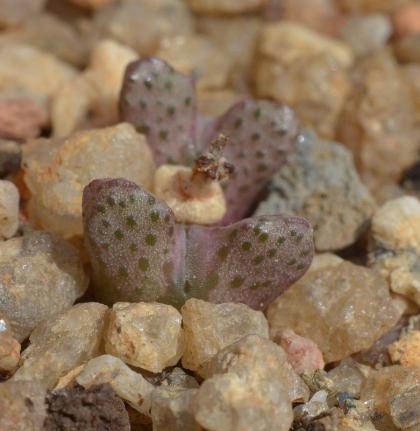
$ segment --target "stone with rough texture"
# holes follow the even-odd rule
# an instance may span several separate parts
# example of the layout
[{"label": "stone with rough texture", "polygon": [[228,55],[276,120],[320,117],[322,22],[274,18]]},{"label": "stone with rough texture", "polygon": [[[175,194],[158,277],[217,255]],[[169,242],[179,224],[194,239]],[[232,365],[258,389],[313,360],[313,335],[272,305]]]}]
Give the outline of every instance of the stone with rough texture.
[{"label": "stone with rough texture", "polygon": [[419,131],[416,121],[416,116],[413,97],[409,86],[395,60],[388,51],[380,50],[358,62],[352,73],[353,88],[343,107],[338,126],[338,139],[353,151],[355,162],[363,180],[371,190],[375,190],[387,183],[399,180],[404,170],[410,166],[417,156],[419,145],[418,139]]},{"label": "stone with rough texture", "polygon": [[100,430],[113,431],[130,431],[130,424],[128,414],[125,408],[123,401],[117,397],[111,387],[107,385],[100,385],[85,389],[80,386],[76,386],[66,389],[57,390],[49,393],[46,399],[47,405],[47,415],[44,426],[45,431],[79,430],[88,431],[96,431]]},{"label": "stone with rough texture", "polygon": [[383,48],[392,34],[392,23],[388,15],[382,14],[372,14],[368,15],[350,15],[343,24],[339,31],[342,38],[353,50],[358,56],[362,56],[381,48]]},{"label": "stone with rough texture", "polygon": [[200,35],[193,35],[180,38],[178,37],[163,40],[159,50],[155,55],[168,63],[178,71],[188,75],[192,74],[197,80],[197,89],[217,89],[226,87],[228,82],[229,74],[232,68],[232,62],[227,52],[222,47],[215,45],[212,41],[205,37]]},{"label": "stone with rough texture", "polygon": [[288,361],[288,357],[283,348],[271,341],[256,335],[248,335],[229,345],[220,351],[211,359],[207,362],[203,368],[203,375],[207,379],[219,374],[228,373],[234,373],[244,380],[257,381],[262,384],[265,382],[270,382],[282,386],[287,392],[290,401],[295,402],[307,401],[309,397],[309,389],[293,368]]},{"label": "stone with rough texture", "polygon": [[42,12],[34,15],[19,26],[15,28],[11,28],[6,32],[0,33],[0,41],[14,42],[16,43],[30,45],[50,53],[62,60],[66,61],[76,66],[83,66],[86,62],[88,53],[80,34],[71,24],[60,18],[56,15],[48,12]]},{"label": "stone with rough texture", "polygon": [[322,351],[326,363],[342,359],[353,353],[369,348],[373,343],[395,325],[399,318],[400,314],[394,306],[385,280],[373,270],[352,264],[347,261],[331,267],[325,267],[318,271],[311,271],[271,304],[268,310],[268,317],[271,337],[275,337],[285,328],[291,328],[298,334],[314,341]]},{"label": "stone with rough texture", "polygon": [[416,197],[403,196],[403,197],[388,201],[377,211],[372,219],[372,242],[369,262],[372,267],[381,272],[388,280],[392,291],[405,296],[420,306],[420,272],[418,268],[420,256],[420,202]]},{"label": "stone with rough texture", "polygon": [[29,18],[34,14],[42,10],[46,4],[47,0],[0,0],[0,27],[16,26],[16,25],[21,23],[25,20]]},{"label": "stone with rough texture", "polygon": [[312,340],[298,335],[290,329],[286,329],[273,340],[285,350],[289,362],[298,374],[314,371],[318,369],[323,369],[325,364],[323,358],[322,353],[317,345]]},{"label": "stone with rough texture", "polygon": [[390,345],[388,348],[391,359],[394,363],[399,363],[404,366],[420,366],[420,330],[411,331],[404,335],[397,341]]},{"label": "stone with rough texture", "polygon": [[189,299],[181,309],[186,346],[182,361],[183,367],[196,371],[200,374],[203,364],[210,359],[223,348],[237,341],[244,336],[252,334],[258,335],[264,338],[268,338],[268,324],[262,312],[253,310],[247,306],[243,304],[226,303],[222,304],[213,304],[203,301],[195,299]]},{"label": "stone with rough texture", "polygon": [[266,0],[187,0],[187,2],[190,6],[194,12],[202,14],[216,15],[231,14],[239,14],[243,13],[256,11],[260,9],[264,4]]},{"label": "stone with rough texture", "polygon": [[132,48],[141,56],[153,55],[158,48],[160,43],[164,38],[177,36],[181,37],[193,33],[194,25],[192,13],[184,0],[124,0],[101,8],[95,14],[93,20],[84,22],[83,28],[84,42],[94,44],[103,39],[110,38]]},{"label": "stone with rough texture", "polygon": [[14,372],[18,365],[20,358],[21,345],[13,336],[10,330],[5,326],[3,330],[4,321],[2,318],[0,321],[0,373],[10,373]]},{"label": "stone with rough texture", "polygon": [[16,234],[19,223],[19,202],[20,198],[18,189],[12,182],[5,180],[0,180],[0,238],[7,239]]},{"label": "stone with rough texture", "polygon": [[112,40],[103,40],[94,46],[91,53],[89,65],[85,71],[63,85],[54,95],[51,110],[51,120],[55,137],[66,136],[77,129],[114,124],[118,121],[118,101],[123,77],[126,66],[137,58],[137,54],[133,49]]},{"label": "stone with rough texture", "polygon": [[13,335],[20,341],[24,340],[39,323],[62,311],[71,306],[78,297],[82,296],[88,285],[88,278],[85,273],[77,250],[65,241],[46,232],[35,231],[22,236],[0,243],[0,317],[5,317],[10,321]]},{"label": "stone with rough texture", "polygon": [[42,103],[47,103],[47,100],[63,85],[75,75],[74,69],[69,65],[61,61],[51,54],[28,45],[3,41],[5,42],[0,42],[0,92],[10,97],[22,96],[34,98]]},{"label": "stone with rough texture", "polygon": [[126,123],[122,123],[111,127],[80,132],[76,133],[65,139],[35,140],[24,146],[23,163],[25,173],[24,180],[31,193],[29,208],[31,220],[65,237],[82,234],[82,195],[84,187],[95,178],[116,177],[125,177],[147,188],[151,188],[154,171],[154,164],[151,152],[143,135],[138,134],[132,126]]},{"label": "stone with rough texture", "polygon": [[372,373],[363,386],[361,393],[361,400],[370,404],[376,420],[386,422],[386,420],[391,421],[399,428],[407,429],[414,431],[420,424],[420,414],[418,401],[420,392],[420,367],[406,367],[397,365],[382,368]]},{"label": "stone with rough texture", "polygon": [[293,23],[281,22],[266,25],[262,31],[258,48],[258,61],[256,69],[256,89],[259,97],[273,98],[284,103],[290,104],[297,112],[304,126],[313,128],[322,136],[332,138],[335,133],[336,122],[350,87],[346,69],[353,61],[353,54],[351,50],[344,42],[331,38],[325,37],[309,29]]},{"label": "stone with rough texture", "polygon": [[105,305],[97,303],[82,303],[74,306],[64,312],[42,322],[31,334],[29,347],[22,354],[22,364],[13,377],[13,381],[32,380],[39,380],[46,388],[53,388],[61,377],[77,366],[100,354],[102,348],[101,344],[107,308]]},{"label": "stone with rough texture", "polygon": [[299,138],[295,152],[290,156],[286,165],[281,168],[273,178],[268,196],[258,205],[256,215],[284,213],[302,216],[310,221],[314,229],[314,236],[315,246],[318,251],[337,250],[353,244],[360,236],[366,228],[374,209],[374,202],[368,191],[360,181],[354,166],[351,154],[348,150],[339,144],[318,139],[312,133],[308,132]]},{"label": "stone with rough texture", "polygon": [[181,327],[182,317],[178,310],[169,305],[156,303],[115,303],[110,313],[108,326],[105,335],[105,350],[108,354],[118,357],[128,364],[156,373],[160,372],[167,367],[176,365],[183,353],[184,347],[184,335]]},{"label": "stone with rough texture", "polygon": [[117,395],[125,401],[138,412],[150,416],[151,401],[151,397],[155,387],[150,383],[139,373],[133,371],[119,359],[110,355],[102,355],[90,360],[76,379],[77,383],[86,388],[100,384],[109,384]]},{"label": "stone with rough texture", "polygon": [[19,140],[23,140],[37,137],[41,133],[41,129],[48,124],[48,114],[44,107],[30,98],[21,98],[17,97],[12,99],[0,99],[0,138],[5,138]]},{"label": "stone with rough texture", "polygon": [[45,390],[41,385],[36,382],[16,382],[8,381],[0,384],[0,431],[41,431],[46,414],[46,408],[44,400],[45,396]]},{"label": "stone with rough texture", "polygon": [[21,161],[21,146],[17,142],[10,140],[6,140],[0,139],[0,178],[6,177],[7,175],[15,173],[20,167]]}]

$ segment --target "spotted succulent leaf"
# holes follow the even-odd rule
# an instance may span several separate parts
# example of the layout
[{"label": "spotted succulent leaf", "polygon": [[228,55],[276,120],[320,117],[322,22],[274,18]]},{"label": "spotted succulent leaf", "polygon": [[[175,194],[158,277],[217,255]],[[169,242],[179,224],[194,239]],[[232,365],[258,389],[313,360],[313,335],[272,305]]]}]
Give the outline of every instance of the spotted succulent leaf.
[{"label": "spotted succulent leaf", "polygon": [[145,134],[153,152],[157,164],[171,163],[180,164],[190,163],[196,155],[195,150],[196,100],[193,78],[177,72],[164,61],[156,58],[146,58],[130,63],[126,70],[120,97],[120,116],[123,121],[129,122],[135,126],[139,132]]},{"label": "spotted succulent leaf", "polygon": [[300,218],[277,215],[249,218],[225,227],[209,227],[176,223],[172,212],[167,205],[133,183],[124,179],[108,180],[94,180],[85,189],[83,199],[83,213],[86,243],[93,269],[93,281],[98,299],[108,303],[119,301],[160,301],[179,306],[191,296],[214,302],[243,302],[256,309],[263,309],[277,296],[304,274],[310,264],[313,254],[312,230],[308,222]]},{"label": "spotted succulent leaf", "polygon": [[299,129],[298,120],[293,110],[286,106],[275,102],[246,99],[236,104],[225,114],[216,121],[210,140],[221,133],[230,138],[230,142],[224,152],[226,159],[235,165],[235,172],[226,184],[225,194],[227,201],[227,212],[221,224],[228,224],[238,220],[248,215],[250,209],[272,177],[285,162],[287,155],[294,147]]}]

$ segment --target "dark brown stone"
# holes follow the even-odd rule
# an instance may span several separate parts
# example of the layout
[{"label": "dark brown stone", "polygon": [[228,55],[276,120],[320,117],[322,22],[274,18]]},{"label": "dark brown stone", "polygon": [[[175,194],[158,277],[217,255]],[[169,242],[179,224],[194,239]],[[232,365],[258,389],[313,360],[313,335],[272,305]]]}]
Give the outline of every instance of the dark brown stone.
[{"label": "dark brown stone", "polygon": [[47,418],[44,425],[44,431],[130,431],[130,424],[128,414],[122,400],[118,398],[112,389],[109,385],[101,385],[93,386],[87,390],[78,385],[73,387],[50,392],[47,398]]}]

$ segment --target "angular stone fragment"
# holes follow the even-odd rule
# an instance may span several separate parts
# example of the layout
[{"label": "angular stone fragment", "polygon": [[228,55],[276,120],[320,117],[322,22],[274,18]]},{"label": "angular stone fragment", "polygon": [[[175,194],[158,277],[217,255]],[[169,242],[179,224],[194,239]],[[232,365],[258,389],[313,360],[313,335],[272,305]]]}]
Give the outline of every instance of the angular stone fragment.
[{"label": "angular stone fragment", "polygon": [[271,338],[275,337],[285,328],[290,328],[300,335],[313,340],[322,351],[326,363],[343,359],[351,354],[368,348],[379,338],[395,325],[400,316],[390,297],[387,284],[383,278],[373,270],[355,265],[347,261],[331,267],[325,267],[318,271],[311,271],[271,304],[268,310],[268,316]]},{"label": "angular stone fragment", "polygon": [[59,58],[76,66],[81,66],[85,64],[87,59],[87,49],[79,33],[72,25],[61,19],[57,15],[47,12],[43,12],[32,16],[18,27],[8,29],[8,31],[0,34],[0,41],[15,42],[33,46],[41,50],[49,52]]},{"label": "angular stone fragment", "polygon": [[24,44],[5,42],[0,42],[0,93],[4,93],[8,96],[22,95],[35,98],[43,103],[47,103],[47,99],[53,95],[63,84],[74,76],[75,72],[72,67],[46,52]]},{"label": "angular stone fragment", "polygon": [[117,105],[123,77],[126,66],[137,58],[137,54],[130,48],[111,40],[103,40],[93,47],[88,68],[81,74],[70,80],[55,93],[52,103],[51,114],[51,119],[55,137],[65,137],[77,129],[114,124],[118,121]]},{"label": "angular stone fragment", "polygon": [[3,178],[10,174],[15,173],[19,169],[21,160],[21,148],[19,144],[15,141],[7,140],[0,139],[0,178]]},{"label": "angular stone fragment", "polygon": [[33,331],[30,337],[31,343],[22,355],[22,364],[13,377],[13,381],[32,380],[39,380],[47,389],[55,386],[60,377],[64,375],[77,366],[100,354],[104,326],[104,322],[107,309],[105,305],[97,303],[84,303],[76,305],[64,312],[46,320]]},{"label": "angular stone fragment", "polygon": [[86,389],[80,386],[75,386],[68,389],[57,390],[49,393],[46,400],[47,404],[47,416],[44,426],[44,431],[76,430],[91,431],[103,430],[112,431],[130,431],[130,424],[128,414],[125,408],[123,401],[117,397],[112,389],[109,385],[99,385]]},{"label": "angular stone fragment", "polygon": [[31,17],[35,13],[41,11],[44,7],[47,1],[48,0],[0,0],[0,28],[3,27],[14,26],[20,23],[26,19]]},{"label": "angular stone fragment", "polygon": [[264,382],[270,382],[274,385],[278,385],[285,389],[290,401],[295,402],[307,401],[309,397],[309,389],[303,381],[294,370],[288,361],[287,353],[278,345],[257,335],[249,335],[242,338],[238,341],[229,345],[223,349],[207,362],[203,368],[203,377],[208,378],[224,373],[234,373],[245,381],[255,382],[258,381],[263,386]]},{"label": "angular stone fragment", "polygon": [[244,304],[227,303],[221,304],[213,304],[203,301],[195,299],[189,299],[181,309],[186,346],[182,361],[183,367],[201,373],[203,365],[222,349],[237,341],[246,335],[254,334],[268,339],[268,324],[262,312],[253,310]]},{"label": "angular stone fragment", "polygon": [[362,388],[361,395],[361,400],[370,404],[374,415],[374,421],[378,422],[395,424],[397,427],[413,431],[420,425],[420,414],[418,401],[420,394],[420,367],[406,367],[397,365],[382,368],[372,373]]},{"label": "angular stone fragment", "polygon": [[156,303],[115,303],[110,313],[108,326],[105,335],[105,352],[118,357],[128,364],[156,373],[161,372],[165,367],[176,365],[183,353],[185,343],[183,331],[181,327],[182,317],[178,310],[169,305]]},{"label": "angular stone fragment", "polygon": [[317,345],[312,340],[298,335],[291,330],[286,328],[279,336],[280,337],[272,340],[278,344],[285,350],[289,362],[298,374],[314,371],[318,369],[323,369],[325,364],[323,358],[322,353]]},{"label": "angular stone fragment", "polygon": [[391,290],[406,297],[420,305],[420,272],[418,268],[420,256],[420,201],[414,197],[405,196],[387,202],[376,212],[372,220],[372,239],[370,259],[370,264],[384,276],[388,279]]},{"label": "angular stone fragment", "polygon": [[346,68],[353,63],[353,55],[351,49],[341,41],[325,37],[297,24],[284,22],[266,25],[262,32],[258,49],[259,59],[256,70],[256,84],[258,96],[274,99],[290,105],[296,110],[304,126],[311,127],[324,137],[332,138],[335,133],[336,122],[347,94],[350,88],[347,75]]},{"label": "angular stone fragment", "polygon": [[45,395],[45,390],[38,382],[16,382],[8,381],[0,384],[0,430],[5,431],[38,431],[42,429],[44,420],[46,415],[45,411],[46,409],[44,401]]},{"label": "angular stone fragment", "polygon": [[109,384],[117,395],[124,400],[136,410],[141,413],[150,416],[151,400],[151,396],[155,387],[150,383],[144,379],[142,375],[133,371],[119,359],[110,355],[102,355],[90,360],[76,379],[77,383],[86,388],[100,384]]},{"label": "angular stone fragment", "polygon": [[20,355],[21,347],[20,343],[14,338],[9,330],[4,330],[3,332],[0,328],[0,373],[12,373],[16,369],[20,359]]},{"label": "angular stone fragment", "polygon": [[353,88],[343,107],[338,126],[338,139],[353,151],[355,161],[363,180],[371,190],[375,190],[390,182],[399,180],[403,171],[416,159],[418,150],[418,131],[413,97],[409,86],[395,60],[387,50],[380,50],[358,62],[352,73]]},{"label": "angular stone fragment", "polygon": [[416,331],[411,331],[404,335],[397,341],[392,344],[388,347],[389,353],[393,362],[395,363],[399,363],[404,366],[420,366],[420,331],[418,330]]},{"label": "angular stone fragment", "polygon": [[24,340],[39,323],[64,310],[72,305],[87,289],[88,279],[83,269],[79,255],[75,248],[63,240],[45,232],[35,231],[22,237],[15,238],[0,243],[0,317],[5,317],[10,321],[13,335],[20,341]]},{"label": "angular stone fragment", "polygon": [[232,68],[232,63],[228,54],[224,49],[212,43],[212,41],[203,36],[194,35],[181,38],[177,37],[170,39],[165,39],[155,55],[168,63],[178,71],[188,75],[192,74],[197,80],[197,89],[217,89],[226,87],[228,82],[229,74]]},{"label": "angular stone fragment", "polygon": [[386,44],[392,33],[392,23],[388,15],[382,14],[371,14],[369,15],[350,15],[343,24],[340,30],[340,34],[342,38],[353,50],[358,56],[362,56],[381,48]]},{"label": "angular stone fragment", "polygon": [[153,423],[153,431],[201,431],[202,429],[195,419],[194,415],[196,406],[196,397],[199,389],[190,389],[172,392],[159,388],[154,391],[152,400],[151,415]]},{"label": "angular stone fragment", "polygon": [[20,198],[18,189],[12,182],[4,180],[0,180],[0,238],[10,238],[15,234],[18,228],[19,220],[19,202]]},{"label": "angular stone fragment", "polygon": [[342,146],[336,143],[318,139],[312,134],[308,132],[298,139],[296,150],[290,157],[286,165],[281,168],[273,178],[269,193],[266,199],[261,202],[257,208],[256,215],[284,213],[302,216],[310,221],[314,229],[314,236],[315,246],[318,251],[337,250],[353,244],[360,236],[366,228],[374,209],[374,202],[368,191],[359,179],[353,163],[351,154]]},{"label": "angular stone fragment", "polygon": [[255,11],[259,10],[264,4],[266,0],[186,0],[194,12],[202,14],[216,15],[231,14],[238,14]]},{"label": "angular stone fragment", "polygon": [[29,212],[33,221],[65,237],[82,234],[82,210],[81,205],[83,188],[91,181],[96,178],[115,177],[122,177],[130,179],[138,184],[143,185],[146,189],[151,187],[154,173],[154,164],[151,152],[144,137],[138,134],[132,126],[126,123],[122,123],[112,127],[79,132],[65,139],[35,140],[24,146],[23,162],[25,173],[24,180],[31,193]]},{"label": "angular stone fragment", "polygon": [[0,99],[0,138],[6,138],[18,140],[23,140],[36,137],[40,134],[42,127],[46,126],[48,122],[48,115],[44,107],[30,98],[16,98],[12,99]]},{"label": "angular stone fragment", "polygon": [[169,37],[190,35],[194,30],[194,22],[192,14],[185,1],[181,0],[125,0],[121,2],[116,2],[99,9],[95,14],[92,20],[85,22],[83,27],[84,41],[93,45],[104,39],[112,39],[132,48],[141,56],[149,56],[155,53],[164,38]]}]

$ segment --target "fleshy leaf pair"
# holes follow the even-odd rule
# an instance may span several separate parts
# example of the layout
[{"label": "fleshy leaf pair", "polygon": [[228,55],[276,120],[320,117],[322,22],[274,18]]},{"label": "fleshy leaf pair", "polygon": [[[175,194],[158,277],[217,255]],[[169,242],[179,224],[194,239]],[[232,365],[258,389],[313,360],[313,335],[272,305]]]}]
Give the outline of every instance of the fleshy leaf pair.
[{"label": "fleshy leaf pair", "polygon": [[293,149],[299,129],[297,118],[293,110],[286,106],[275,102],[247,99],[235,104],[221,117],[213,119],[202,118],[197,114],[195,88],[193,79],[176,71],[168,64],[158,58],[146,58],[132,63],[127,67],[120,99],[120,111],[121,119],[132,123],[139,132],[146,134],[158,165],[165,163],[191,165],[193,161],[201,152],[206,151],[210,142],[221,133],[229,137],[231,142],[225,149],[225,156],[235,167],[235,173],[225,185],[225,192],[228,208],[222,224],[228,224],[239,220],[247,215],[261,192],[272,176],[286,160],[287,154]]},{"label": "fleshy leaf pair", "polygon": [[249,218],[225,227],[209,227],[176,223],[172,211],[166,204],[132,182],[122,179],[94,180],[85,188],[83,198],[83,211],[85,238],[93,269],[93,280],[98,299],[110,304],[119,301],[158,301],[180,306],[191,296],[218,303],[225,302],[243,302],[256,309],[263,309],[306,271],[311,262],[313,254],[312,230],[308,222],[301,218],[280,215]]}]

